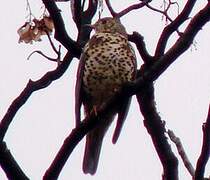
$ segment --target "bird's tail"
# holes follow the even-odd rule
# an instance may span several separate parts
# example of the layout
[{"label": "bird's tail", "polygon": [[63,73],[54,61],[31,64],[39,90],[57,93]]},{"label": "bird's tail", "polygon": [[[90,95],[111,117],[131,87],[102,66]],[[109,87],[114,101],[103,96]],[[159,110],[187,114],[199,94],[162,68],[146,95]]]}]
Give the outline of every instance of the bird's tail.
[{"label": "bird's tail", "polygon": [[85,151],[83,161],[83,171],[86,175],[88,173],[92,175],[95,174],[95,173],[97,169],[99,158],[102,144],[104,136],[109,126],[114,118],[114,116],[108,115],[105,119],[101,124],[86,135],[86,140]]},{"label": "bird's tail", "polygon": [[84,155],[83,164],[83,171],[86,175],[88,173],[92,175],[95,174],[95,173],[97,169],[99,159],[101,148],[104,135],[105,131],[102,135],[102,132],[97,132],[100,130],[96,129],[91,132],[87,134],[86,139],[85,151]]}]

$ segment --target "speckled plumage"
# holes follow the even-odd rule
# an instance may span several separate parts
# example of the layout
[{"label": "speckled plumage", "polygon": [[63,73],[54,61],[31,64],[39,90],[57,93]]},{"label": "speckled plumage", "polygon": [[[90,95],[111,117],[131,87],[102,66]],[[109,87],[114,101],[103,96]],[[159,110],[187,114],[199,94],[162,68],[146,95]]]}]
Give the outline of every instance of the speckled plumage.
[{"label": "speckled plumage", "polygon": [[[99,108],[110,98],[112,98],[117,91],[119,91],[123,84],[127,82],[135,80],[136,68],[136,59],[134,51],[128,41],[125,29],[124,28],[118,19],[110,18],[103,18],[94,25],[93,26],[96,32],[91,38],[85,46],[80,59],[80,66],[78,72],[76,91],[76,113],[77,123],[80,119],[80,108],[82,103],[84,106],[86,116]],[[83,169],[84,173],[94,174],[97,168],[99,156],[103,138],[107,130],[115,115],[118,114],[118,119],[116,129],[113,138],[114,144],[117,140],[128,110],[130,98],[126,98],[112,111],[108,113],[104,123],[87,134],[85,152],[83,163]]]}]

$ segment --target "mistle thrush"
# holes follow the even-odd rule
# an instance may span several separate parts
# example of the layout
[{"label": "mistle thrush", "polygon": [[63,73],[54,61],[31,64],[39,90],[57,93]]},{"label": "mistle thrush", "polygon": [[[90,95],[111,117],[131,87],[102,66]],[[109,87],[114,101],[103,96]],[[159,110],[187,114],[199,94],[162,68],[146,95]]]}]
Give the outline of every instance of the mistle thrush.
[{"label": "mistle thrush", "polygon": [[[76,88],[76,119],[80,122],[80,110],[82,103],[84,107],[86,117],[94,110],[97,115],[97,110],[120,90],[123,84],[134,80],[136,75],[136,58],[133,49],[128,41],[126,32],[124,27],[118,18],[108,18],[99,19],[92,27],[95,31],[95,33],[87,43],[84,48],[80,60],[80,64],[78,70]],[[96,128],[87,134],[85,150],[83,162],[83,169],[84,173],[95,174],[97,167],[103,138],[115,115],[118,114],[118,118],[113,140],[114,144],[117,140],[130,104],[130,97],[125,97],[114,110],[108,112],[103,122]]]}]

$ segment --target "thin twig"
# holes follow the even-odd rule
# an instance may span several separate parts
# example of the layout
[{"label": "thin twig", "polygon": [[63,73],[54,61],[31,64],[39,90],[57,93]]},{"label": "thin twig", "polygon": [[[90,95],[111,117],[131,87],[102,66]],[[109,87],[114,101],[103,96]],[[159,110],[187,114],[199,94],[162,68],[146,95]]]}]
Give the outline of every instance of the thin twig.
[{"label": "thin twig", "polygon": [[149,1],[150,3],[150,0],[149,0],[136,4],[132,5],[123,10],[117,14],[117,17],[121,17],[133,10],[139,9],[147,5]]},{"label": "thin twig", "polygon": [[81,10],[84,11],[85,4],[86,0],[84,0],[82,1]]},{"label": "thin twig", "polygon": [[50,61],[57,62],[58,64],[58,66],[61,62],[60,57],[61,59],[61,45],[59,45],[59,49],[57,50],[52,40],[48,31],[45,31],[45,32],[47,36],[51,46],[53,50],[57,55],[57,58],[52,58],[46,55],[41,51],[37,50],[32,52],[27,58],[29,60],[31,56],[35,53],[37,53],[44,57],[45,58]]},{"label": "thin twig", "polygon": [[195,171],[195,170],[188,158],[183,146],[180,139],[177,137],[176,136],[172,130],[168,130],[168,132],[167,132],[172,142],[174,142],[177,148],[179,154],[185,166],[192,177],[194,177]]},{"label": "thin twig", "polygon": [[35,18],[35,17],[32,12],[30,5],[29,0],[26,0],[27,4],[26,6],[26,10],[29,11],[29,14],[26,16],[29,17],[29,21],[31,24],[32,20],[32,16],[33,17]]},{"label": "thin twig", "polygon": [[51,46],[54,52],[58,55],[59,55],[59,52],[56,48],[54,44],[48,31],[45,31],[45,33],[46,33]]},{"label": "thin twig", "polygon": [[45,58],[50,61],[57,62],[58,62],[58,59],[56,58],[52,58],[44,54],[42,51],[36,50],[37,51],[33,51],[27,58],[27,60],[29,60],[33,54],[37,53],[44,57]]},{"label": "thin twig", "polygon": [[65,28],[64,22],[60,12],[60,8],[59,10],[55,2],[56,1],[48,0],[42,0],[42,1],[47,9],[50,15],[50,16],[53,20],[53,21],[55,28],[55,39],[57,39],[66,49],[72,53],[72,56],[79,57],[80,57],[81,52],[81,48],[79,44],[69,37]]},{"label": "thin twig", "polygon": [[163,15],[171,22],[173,21],[169,16],[167,13],[168,12],[164,10],[164,11],[158,9],[151,6],[152,5],[146,4],[146,6],[150,9],[154,11],[162,14]]},{"label": "thin twig", "polygon": [[115,9],[113,9],[109,0],[105,0],[107,6],[110,12],[113,17],[117,17],[119,18],[123,16],[133,10],[142,8],[143,7],[151,1],[152,0],[146,0],[140,3],[135,4],[130,6],[118,13],[113,10]]}]

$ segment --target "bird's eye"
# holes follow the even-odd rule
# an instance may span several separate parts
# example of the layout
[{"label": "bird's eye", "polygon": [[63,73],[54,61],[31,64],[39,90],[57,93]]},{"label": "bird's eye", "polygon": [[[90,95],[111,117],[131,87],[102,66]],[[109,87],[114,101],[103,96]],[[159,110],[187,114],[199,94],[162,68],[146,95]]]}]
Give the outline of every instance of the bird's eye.
[{"label": "bird's eye", "polygon": [[102,24],[106,24],[107,22],[108,21],[104,20],[103,19]]}]

